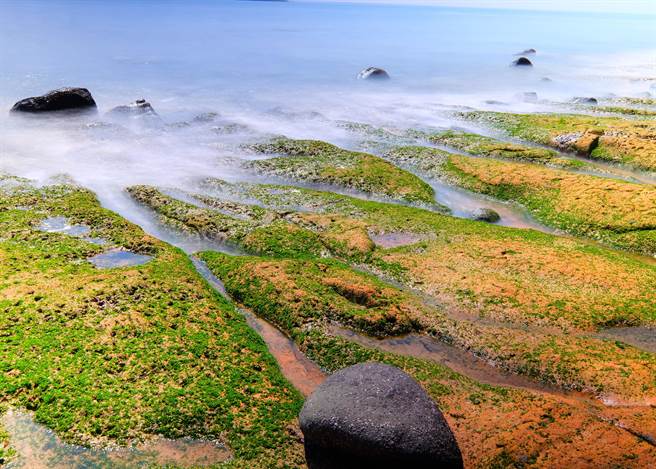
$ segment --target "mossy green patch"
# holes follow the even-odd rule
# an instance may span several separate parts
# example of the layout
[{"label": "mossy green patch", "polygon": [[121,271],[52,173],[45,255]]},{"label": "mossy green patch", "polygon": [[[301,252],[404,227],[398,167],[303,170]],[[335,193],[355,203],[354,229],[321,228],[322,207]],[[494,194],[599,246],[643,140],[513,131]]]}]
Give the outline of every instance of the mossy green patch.
[{"label": "mossy green patch", "polygon": [[448,147],[477,156],[481,156],[530,162],[570,168],[580,168],[585,166],[584,162],[563,157],[553,150],[514,143],[504,142],[491,137],[460,131],[449,130],[435,133],[430,133],[414,131],[417,136],[421,136],[432,143]]},{"label": "mossy green patch", "polygon": [[338,261],[326,259],[318,260],[269,260],[253,257],[233,257],[214,252],[203,252],[201,258],[215,274],[222,279],[227,289],[235,299],[288,331],[293,331],[314,320],[335,319],[358,328],[372,335],[382,337],[411,332],[418,327],[414,310],[421,308],[418,302],[405,293],[387,285],[371,275],[354,271]]},{"label": "mossy green patch", "polygon": [[[361,244],[363,249],[342,250],[331,247],[329,252],[348,263],[362,265],[440,298],[444,302],[469,313],[511,318],[564,325],[569,323],[583,328],[598,327],[613,321],[619,324],[636,324],[653,321],[656,298],[651,291],[656,285],[656,268],[640,260],[633,259],[621,253],[577,241],[530,230],[519,230],[455,218],[416,208],[370,201],[319,191],[284,186],[241,184],[229,188],[232,195],[239,194],[248,199],[256,199],[279,210],[286,210],[296,207],[313,212],[301,211],[288,214],[286,220],[319,233],[325,246],[331,246],[326,234],[335,228],[348,233],[411,233],[420,235],[408,244],[393,248],[366,249],[366,239]],[[482,162],[486,160],[456,156],[467,161]],[[358,231],[349,231],[343,227],[355,227]],[[548,168],[534,167],[540,171]],[[601,268],[605,275],[598,275]]]},{"label": "mossy green patch", "polygon": [[587,157],[627,164],[637,168],[651,171],[656,170],[656,120],[629,120],[618,117],[607,117],[579,115],[529,114],[517,114],[482,112],[463,113],[464,118],[487,123],[516,137],[557,148],[575,152]]},{"label": "mossy green patch", "polygon": [[[236,455],[232,465],[244,467],[271,467],[277,461],[293,465],[299,454],[299,446],[285,428],[294,421],[302,401],[300,395],[286,382],[263,342],[231,305],[200,279],[184,253],[145,234],[141,229],[100,206],[92,193],[75,187],[61,186],[3,192],[0,200],[0,391],[5,402],[34,411],[36,419],[69,441],[81,443],[104,442],[127,443],[156,433],[171,438],[186,436],[223,439]],[[37,226],[43,218],[59,214],[91,228],[92,234],[104,237],[112,245],[152,255],[154,260],[142,266],[102,270],[96,269],[85,259],[105,248],[64,234],[39,232]]]},{"label": "mossy green patch", "polygon": [[656,356],[629,347],[619,348],[613,342],[534,330],[524,330],[449,318],[440,307],[424,305],[416,296],[384,283],[370,275],[355,271],[341,263],[329,260],[301,260],[234,257],[212,251],[200,254],[212,272],[222,279],[230,296],[278,326],[297,340],[302,340],[309,331],[317,330],[334,320],[373,336],[382,337],[413,331],[429,333],[455,346],[485,358],[510,371],[563,387],[589,391],[602,394],[607,393],[629,400],[637,397],[652,396],[656,389]]},{"label": "mossy green patch", "polygon": [[264,173],[321,184],[327,184],[414,203],[434,205],[434,193],[431,187],[416,176],[393,165],[383,159],[370,154],[345,150],[325,142],[308,140],[293,140],[284,138],[275,140],[268,144],[256,145],[252,148],[259,152],[270,154],[282,154],[287,156],[249,162],[249,166]]},{"label": "mossy green patch", "polygon": [[594,109],[598,110],[596,111],[616,114],[620,114],[639,117],[649,117],[651,118],[656,117],[656,110],[638,108],[618,106],[602,106]]},{"label": "mossy green patch", "polygon": [[[230,202],[230,206],[235,212],[255,214],[255,219],[243,219],[223,213],[217,210],[200,207],[165,194],[156,188],[148,186],[133,186],[126,189],[136,200],[157,212],[165,222],[177,227],[193,231],[203,236],[217,241],[224,242],[240,247],[250,252],[263,255],[281,255],[286,256],[320,255],[327,250],[316,233],[285,221],[273,211],[267,211],[258,207]],[[226,207],[217,200],[204,197],[203,201]]]},{"label": "mossy green patch", "polygon": [[523,204],[542,222],[573,234],[591,238],[625,249],[651,256],[656,255],[656,190],[652,186],[608,179],[522,164],[469,158],[453,154],[443,168],[460,186],[505,200],[515,201]]}]

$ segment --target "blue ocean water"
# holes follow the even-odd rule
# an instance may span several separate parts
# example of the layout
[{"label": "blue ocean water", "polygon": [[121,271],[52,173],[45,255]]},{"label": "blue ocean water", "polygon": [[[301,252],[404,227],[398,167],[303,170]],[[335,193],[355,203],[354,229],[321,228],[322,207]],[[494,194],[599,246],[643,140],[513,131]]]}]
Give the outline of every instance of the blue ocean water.
[{"label": "blue ocean water", "polygon": [[[529,77],[520,77],[525,82],[548,76],[586,90],[576,79],[622,76],[636,78],[633,67],[651,65],[651,70],[643,69],[645,76],[654,71],[653,38],[656,16],[631,14],[571,13],[473,9],[420,6],[220,0],[161,1],[91,0],[3,0],[0,5],[0,104],[6,106],[21,96],[69,83],[88,85],[102,101],[110,102],[122,95],[157,93],[188,93],[205,97],[228,96],[233,92],[255,94],[255,99],[269,100],[278,90],[302,90],[305,94],[317,87],[349,92],[355,85],[353,79],[359,70],[372,64],[388,69],[396,86],[441,92],[450,91],[464,93],[493,92],[509,85],[518,86],[516,73],[508,68],[514,53],[529,48],[537,49],[536,66]],[[637,54],[635,62],[624,63],[631,54]],[[640,53],[645,53],[646,63],[640,63]],[[589,84],[597,92],[598,82]]]}]

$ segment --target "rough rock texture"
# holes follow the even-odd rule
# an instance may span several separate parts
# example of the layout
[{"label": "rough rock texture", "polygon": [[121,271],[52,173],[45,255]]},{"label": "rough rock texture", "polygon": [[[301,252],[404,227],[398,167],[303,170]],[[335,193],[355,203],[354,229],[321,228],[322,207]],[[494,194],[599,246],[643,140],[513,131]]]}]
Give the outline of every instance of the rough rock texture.
[{"label": "rough rock texture", "polygon": [[390,79],[389,74],[384,70],[380,68],[372,67],[368,67],[360,72],[358,75],[358,79],[371,80],[386,80]]},{"label": "rough rock texture", "polygon": [[144,116],[150,116],[154,117],[158,115],[153,108],[150,103],[143,99],[139,99],[134,102],[127,105],[123,105],[115,107],[109,111],[109,114],[113,116],[127,116],[131,117]]},{"label": "rough rock texture", "polygon": [[576,97],[572,99],[572,103],[576,104],[591,105],[598,105],[598,101],[596,98],[592,97]]},{"label": "rough rock texture", "polygon": [[491,209],[487,208],[479,208],[473,212],[472,217],[474,220],[487,222],[492,223],[498,222],[500,219],[500,215],[495,211]]},{"label": "rough rock texture", "polygon": [[89,90],[85,88],[61,88],[49,92],[41,96],[26,98],[15,103],[11,110],[13,112],[26,112],[31,113],[46,112],[66,110],[81,110],[96,109],[96,104]]},{"label": "rough rock texture", "polygon": [[518,67],[525,66],[529,66],[529,67],[533,65],[531,61],[527,58],[525,57],[521,57],[511,63],[514,66],[520,66]]},{"label": "rough rock texture", "polygon": [[300,415],[300,425],[305,437],[306,458],[311,469],[376,467],[381,468],[463,468],[462,457],[455,438],[441,412],[417,382],[404,372],[394,367],[378,363],[364,363],[345,368],[329,377],[306,401]]}]

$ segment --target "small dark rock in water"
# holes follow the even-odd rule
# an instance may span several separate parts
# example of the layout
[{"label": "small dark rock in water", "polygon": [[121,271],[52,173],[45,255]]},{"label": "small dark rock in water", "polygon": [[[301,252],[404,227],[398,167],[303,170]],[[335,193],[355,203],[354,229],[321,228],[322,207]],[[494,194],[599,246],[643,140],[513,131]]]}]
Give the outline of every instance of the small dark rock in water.
[{"label": "small dark rock in water", "polygon": [[596,98],[592,97],[574,97],[572,101],[573,104],[592,105],[596,105],[598,104],[598,100]]},{"label": "small dark rock in water", "polygon": [[529,67],[533,66],[532,62],[527,58],[525,57],[521,57],[511,63],[513,66],[524,67]]},{"label": "small dark rock in water", "polygon": [[115,107],[109,111],[109,115],[120,116],[130,116],[134,117],[139,116],[158,116],[151,104],[144,99],[139,99],[134,102],[127,105],[123,105]]},{"label": "small dark rock in water", "polygon": [[487,222],[490,223],[497,223],[500,219],[500,215],[495,211],[489,208],[480,208],[473,212],[472,217],[474,220]]},{"label": "small dark rock in water", "polygon": [[522,55],[520,56],[527,55],[532,55],[537,53],[536,49],[532,48],[530,48],[516,54],[514,55]]},{"label": "small dark rock in water", "polygon": [[508,103],[496,100],[487,100],[486,99],[485,104],[492,105],[501,105],[505,106],[509,104]]},{"label": "small dark rock in water", "polygon": [[51,91],[41,96],[27,98],[15,103],[11,110],[13,112],[23,112],[32,113],[47,112],[69,110],[88,110],[96,108],[96,103],[87,88],[70,88],[66,87]]},{"label": "small dark rock in water", "polygon": [[195,116],[192,120],[192,122],[201,123],[206,123],[215,121],[219,116],[220,115],[216,112],[205,112]]},{"label": "small dark rock in water", "polygon": [[306,401],[300,414],[300,426],[305,438],[306,457],[309,469],[402,468],[463,468],[463,460],[456,440],[440,410],[416,381],[398,368],[378,363],[366,363],[352,366],[337,372],[325,380]]},{"label": "small dark rock in water", "polygon": [[384,70],[380,68],[372,67],[368,67],[360,72],[358,75],[358,79],[369,80],[386,80],[390,79],[389,74]]},{"label": "small dark rock in water", "polygon": [[553,82],[554,81],[550,78],[548,77],[544,77],[539,81],[547,83]]},{"label": "small dark rock in water", "polygon": [[526,102],[527,103],[537,103],[538,99],[538,96],[536,92],[526,92],[522,94],[522,101]]}]

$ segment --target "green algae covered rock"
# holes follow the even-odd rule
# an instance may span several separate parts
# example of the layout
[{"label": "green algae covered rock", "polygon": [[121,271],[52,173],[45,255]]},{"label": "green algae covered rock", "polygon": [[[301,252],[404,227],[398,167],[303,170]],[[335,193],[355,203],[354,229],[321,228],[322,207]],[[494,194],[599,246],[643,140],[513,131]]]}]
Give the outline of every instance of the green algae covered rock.
[{"label": "green algae covered rock", "polygon": [[257,145],[252,148],[260,153],[273,154],[281,154],[287,156],[253,161],[247,165],[258,172],[291,179],[335,186],[366,193],[409,202],[434,205],[434,193],[431,187],[416,176],[395,166],[381,158],[365,153],[345,150],[325,142],[308,140],[294,140],[283,138],[265,144]]}]

